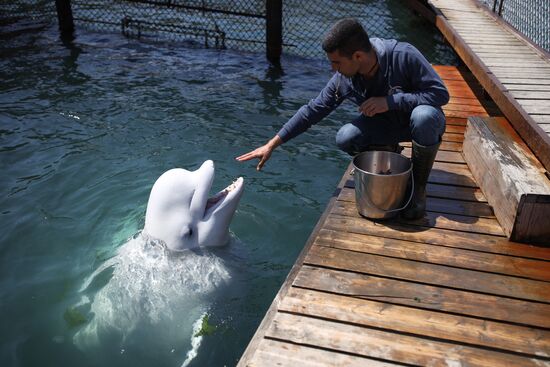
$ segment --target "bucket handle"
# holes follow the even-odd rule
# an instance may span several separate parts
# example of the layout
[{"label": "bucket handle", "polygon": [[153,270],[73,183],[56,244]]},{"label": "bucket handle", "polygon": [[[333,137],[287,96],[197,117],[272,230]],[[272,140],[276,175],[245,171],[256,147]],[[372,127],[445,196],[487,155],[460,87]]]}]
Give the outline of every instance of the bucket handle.
[{"label": "bucket handle", "polygon": [[[399,211],[400,211],[406,208],[410,203],[412,199],[414,192],[414,175],[411,174],[411,192],[406,204],[400,208],[395,209],[387,210],[380,208],[369,198],[369,200],[374,207],[376,209],[383,212],[388,213]],[[355,171],[353,168],[353,173],[355,173]]]}]

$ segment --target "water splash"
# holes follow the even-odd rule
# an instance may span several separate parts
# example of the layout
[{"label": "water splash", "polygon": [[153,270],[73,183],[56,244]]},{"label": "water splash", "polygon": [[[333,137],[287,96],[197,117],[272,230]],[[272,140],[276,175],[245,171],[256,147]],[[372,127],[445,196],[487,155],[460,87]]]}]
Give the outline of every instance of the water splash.
[{"label": "water splash", "polygon": [[200,333],[204,319],[208,314],[205,312],[197,319],[193,325],[191,344],[192,348],[187,353],[186,358],[183,363],[181,367],[187,367],[192,360],[198,355],[198,350],[201,344],[203,337]]},{"label": "water splash", "polygon": [[[84,283],[81,289],[83,301],[77,307],[89,307],[90,322],[75,334],[73,340],[76,346],[83,351],[92,351],[99,347],[103,350],[110,349],[114,353],[140,353],[140,346],[147,345],[148,350],[164,355],[177,351],[178,355],[185,355],[184,349],[188,349],[190,339],[192,344],[184,364],[189,362],[196,356],[202,337],[195,336],[195,328],[200,327],[203,318],[215,294],[215,290],[229,281],[231,277],[222,260],[207,251],[186,251],[175,254],[167,251],[163,245],[148,238],[144,234],[140,233],[123,245],[114,257],[104,262]],[[112,271],[112,276],[104,276]]]}]

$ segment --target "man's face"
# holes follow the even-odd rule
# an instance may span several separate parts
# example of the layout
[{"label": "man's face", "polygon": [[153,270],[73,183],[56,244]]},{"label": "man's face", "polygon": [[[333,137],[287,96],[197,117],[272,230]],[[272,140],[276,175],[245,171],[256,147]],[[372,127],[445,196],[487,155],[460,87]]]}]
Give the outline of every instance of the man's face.
[{"label": "man's face", "polygon": [[331,67],[333,71],[338,71],[343,75],[347,77],[352,77],[358,73],[360,65],[359,56],[356,51],[351,57],[347,57],[340,54],[338,50],[327,54],[328,59],[331,63]]}]

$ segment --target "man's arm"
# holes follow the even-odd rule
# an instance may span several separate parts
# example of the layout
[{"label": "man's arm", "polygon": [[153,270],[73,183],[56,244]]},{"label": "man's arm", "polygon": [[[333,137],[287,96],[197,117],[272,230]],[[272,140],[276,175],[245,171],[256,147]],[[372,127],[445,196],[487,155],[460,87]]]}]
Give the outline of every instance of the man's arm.
[{"label": "man's arm", "polygon": [[339,73],[335,73],[327,84],[316,98],[312,100],[306,105],[302,106],[297,112],[268,143],[236,158],[239,161],[247,161],[256,158],[261,159],[257,166],[257,170],[261,170],[266,161],[270,158],[272,153],[275,148],[302,133],[321,120],[336,108],[342,102],[343,98],[339,87],[340,83],[338,78],[343,78]]},{"label": "man's arm", "polygon": [[387,103],[389,110],[400,110],[410,112],[418,105],[429,105],[437,107],[445,105],[449,100],[449,94],[442,80],[422,54],[413,45],[407,45],[405,49],[398,56],[400,65],[404,65],[402,71],[410,78],[411,84],[413,90],[409,92],[399,92],[386,97]]},{"label": "man's arm", "polygon": [[338,73],[334,74],[327,84],[315,99],[313,99],[307,104],[301,107],[297,112],[281,129],[277,134],[281,138],[284,143],[308,130],[313,125],[317,123],[333,111],[336,107],[342,103],[343,99],[342,92],[340,87],[343,83],[340,79],[342,75]]}]

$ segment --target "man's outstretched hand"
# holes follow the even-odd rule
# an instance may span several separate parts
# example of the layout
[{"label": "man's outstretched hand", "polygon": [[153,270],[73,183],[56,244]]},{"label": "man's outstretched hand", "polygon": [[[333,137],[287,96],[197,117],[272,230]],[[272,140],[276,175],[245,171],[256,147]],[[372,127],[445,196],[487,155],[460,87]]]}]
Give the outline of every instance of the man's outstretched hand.
[{"label": "man's outstretched hand", "polygon": [[262,146],[257,148],[250,152],[244,154],[235,158],[240,162],[258,158],[259,162],[256,168],[259,172],[263,166],[271,156],[274,149],[283,143],[282,139],[277,135],[269,141],[269,142]]}]

